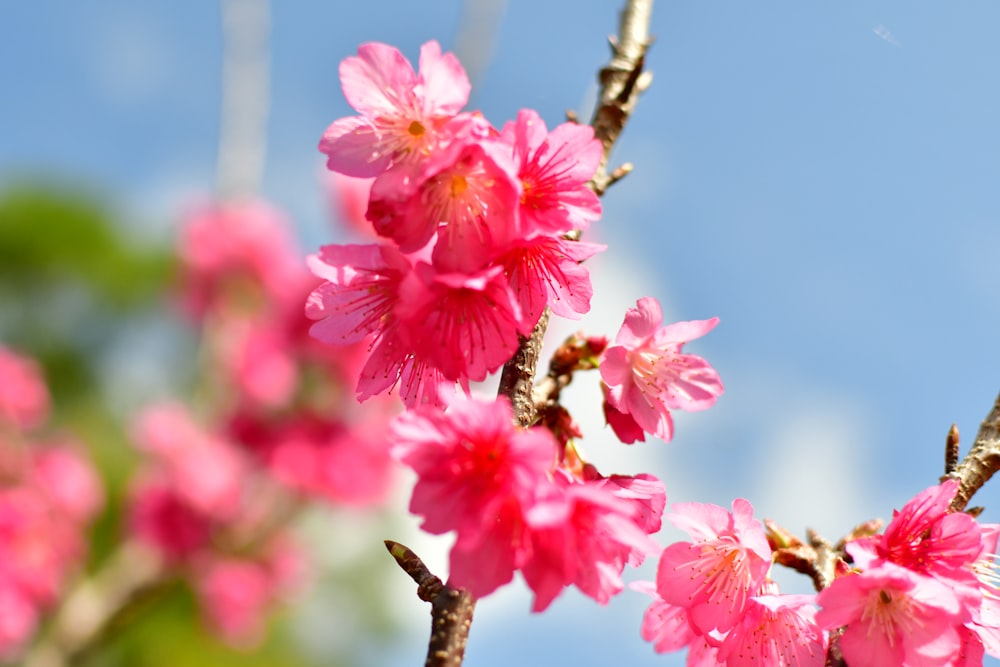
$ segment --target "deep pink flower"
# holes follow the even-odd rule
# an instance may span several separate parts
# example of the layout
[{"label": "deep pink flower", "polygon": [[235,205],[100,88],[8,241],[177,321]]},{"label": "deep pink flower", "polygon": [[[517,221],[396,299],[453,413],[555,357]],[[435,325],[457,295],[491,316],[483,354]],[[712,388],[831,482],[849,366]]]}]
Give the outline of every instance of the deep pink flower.
[{"label": "deep pink flower", "polygon": [[413,275],[402,286],[396,312],[400,324],[399,331],[404,342],[417,358],[438,369],[447,380],[463,382],[480,381],[499,368],[513,355],[518,345],[518,325],[521,319],[519,306],[514,300],[500,267],[494,267],[472,274],[435,272],[429,264],[418,264]]},{"label": "deep pink flower", "polygon": [[34,360],[16,353],[0,345],[0,412],[0,425],[8,424],[20,430],[25,430],[38,426],[47,418],[49,409],[49,394],[39,366]]},{"label": "deep pink flower", "polygon": [[902,509],[893,513],[893,518],[880,538],[876,538],[876,551],[881,558],[919,572],[950,579],[960,576],[965,580],[970,572],[970,566],[983,551],[981,528],[973,517],[962,512],[950,512],[949,507],[958,489],[959,480],[949,479],[942,483],[928,488],[906,503]]},{"label": "deep pink flower", "polygon": [[771,565],[771,552],[763,527],[753,516],[752,504],[743,499],[735,499],[731,513],[716,505],[696,503],[679,503],[668,517],[675,526],[687,532],[692,538],[692,542],[678,542],[667,547],[662,554],[657,573],[657,590],[665,601],[687,609],[691,623],[703,635],[715,630],[726,632],[738,622],[746,611],[749,598],[758,593]]},{"label": "deep pink flower", "polygon": [[883,562],[871,569],[839,577],[828,587],[819,593],[817,601],[821,608],[815,620],[826,629],[846,627],[839,641],[844,657],[851,667],[881,667],[887,665],[899,665],[903,667],[931,667],[950,664],[963,643],[958,629],[972,617],[968,602],[942,581],[889,562]]},{"label": "deep pink flower", "polygon": [[[638,441],[645,442],[645,432],[630,414],[622,412],[617,409],[605,398],[602,404],[603,412],[607,423],[612,429],[618,439],[625,444],[632,444]],[[605,397],[607,394],[607,386],[604,384],[605,392]]]},{"label": "deep pink flower", "polygon": [[556,443],[548,431],[515,429],[510,403],[503,399],[486,402],[455,396],[444,413],[435,408],[418,408],[400,415],[392,424],[394,446],[393,455],[414,470],[418,476],[410,504],[410,511],[424,518],[422,527],[430,533],[439,534],[455,530],[458,536],[452,555],[451,579],[477,596],[485,595],[509,580],[524,558],[524,512],[541,488],[550,483],[547,476],[555,463]]},{"label": "deep pink flower", "polygon": [[589,271],[580,263],[606,248],[602,245],[569,241],[561,238],[539,235],[526,240],[516,242],[509,247],[496,259],[503,267],[511,289],[517,299],[522,311],[521,333],[526,336],[530,334],[546,306],[550,307],[553,313],[563,317],[578,319],[590,310],[590,303],[593,292]]},{"label": "deep pink flower", "polygon": [[345,98],[361,115],[336,120],[325,132],[318,147],[327,156],[329,169],[351,176],[373,178],[396,164],[423,159],[437,145],[439,128],[452,116],[458,113],[467,101],[470,89],[468,78],[456,57],[450,53],[442,54],[437,41],[430,41],[421,47],[418,75],[409,62],[396,48],[380,43],[365,43],[358,48],[358,55],[346,58],[340,65],[340,76]]},{"label": "deep pink flower", "polygon": [[600,200],[587,185],[599,165],[603,148],[590,126],[576,123],[561,124],[548,133],[545,124],[534,110],[521,110],[515,120],[506,124],[501,132],[501,141],[509,145],[513,152],[522,186],[520,212],[526,230],[559,235],[573,229],[584,229],[601,216]]},{"label": "deep pink flower", "polygon": [[656,552],[656,544],[638,523],[639,506],[615,495],[614,489],[599,482],[579,483],[574,482],[553,487],[534,502],[525,515],[529,528],[531,557],[522,566],[523,577],[535,594],[532,611],[542,612],[566,585],[573,585],[602,605],[623,589],[621,575],[626,563],[641,564],[646,555]]},{"label": "deep pink flower", "polygon": [[211,519],[195,508],[163,477],[150,475],[137,481],[132,490],[129,509],[129,531],[139,541],[153,548],[170,562],[176,563],[185,561],[209,545],[213,527]]},{"label": "deep pink flower", "polygon": [[623,325],[616,338],[615,345],[606,349],[600,364],[601,376],[609,388],[607,395],[609,404],[620,412],[631,415],[642,429],[666,441],[672,439],[673,427],[670,409],[692,411],[708,409],[723,392],[723,385],[716,371],[702,357],[682,353],[683,344],[706,334],[716,326],[718,319],[681,322],[662,327],[662,313],[659,303],[651,297],[644,297],[637,302],[637,307],[627,311]]},{"label": "deep pink flower", "polygon": [[38,618],[38,608],[15,583],[0,575],[0,641],[0,660],[14,662],[35,630]]}]

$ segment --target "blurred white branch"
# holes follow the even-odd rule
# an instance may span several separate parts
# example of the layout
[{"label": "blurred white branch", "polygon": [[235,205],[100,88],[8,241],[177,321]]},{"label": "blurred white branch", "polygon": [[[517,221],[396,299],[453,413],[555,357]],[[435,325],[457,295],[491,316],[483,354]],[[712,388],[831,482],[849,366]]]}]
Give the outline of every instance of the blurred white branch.
[{"label": "blurred white branch", "polygon": [[222,81],[222,97],[216,184],[218,196],[225,199],[252,196],[259,191],[265,166],[269,99],[269,52],[270,12],[268,0],[221,0],[224,50]]}]

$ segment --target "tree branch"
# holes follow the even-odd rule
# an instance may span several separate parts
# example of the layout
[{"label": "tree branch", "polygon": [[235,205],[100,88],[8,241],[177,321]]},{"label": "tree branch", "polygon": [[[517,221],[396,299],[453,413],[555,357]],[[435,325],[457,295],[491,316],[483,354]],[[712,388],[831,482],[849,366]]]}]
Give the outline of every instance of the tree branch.
[{"label": "tree branch", "polygon": [[[950,472],[941,477],[941,481],[951,478],[959,480],[960,484],[957,494],[951,505],[952,511],[964,511],[973,495],[1000,469],[1000,395],[998,395],[991,410],[981,425],[972,447],[964,459]],[[950,448],[951,436],[945,446]],[[957,431],[954,438],[957,444]]]}]

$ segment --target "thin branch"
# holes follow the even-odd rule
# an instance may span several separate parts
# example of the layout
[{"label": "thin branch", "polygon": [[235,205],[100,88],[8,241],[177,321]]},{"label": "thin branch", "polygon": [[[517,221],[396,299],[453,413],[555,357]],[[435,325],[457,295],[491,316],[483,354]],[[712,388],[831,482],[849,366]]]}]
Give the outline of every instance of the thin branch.
[{"label": "thin branch", "polygon": [[945,450],[945,475],[949,475],[955,472],[959,463],[960,457],[960,438],[958,429],[956,424],[952,424],[946,437]]},{"label": "thin branch", "polygon": [[962,462],[951,472],[941,477],[942,481],[949,478],[958,479],[960,483],[959,489],[951,505],[952,511],[963,511],[973,496],[1000,468],[1000,395],[998,395],[991,410],[981,425],[972,447]]}]

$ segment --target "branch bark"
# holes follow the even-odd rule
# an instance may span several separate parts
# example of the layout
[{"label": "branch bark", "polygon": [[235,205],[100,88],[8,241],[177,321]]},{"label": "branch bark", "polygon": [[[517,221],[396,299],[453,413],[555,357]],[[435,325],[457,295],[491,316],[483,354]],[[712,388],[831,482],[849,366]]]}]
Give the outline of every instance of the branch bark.
[{"label": "branch bark", "polygon": [[[1000,395],[998,395],[991,410],[981,425],[971,449],[962,461],[951,471],[942,476],[941,481],[951,478],[959,480],[960,484],[957,494],[951,505],[952,511],[963,511],[973,496],[1000,468]],[[951,437],[949,437],[946,447],[950,445]],[[954,438],[957,443],[957,431]]]}]

